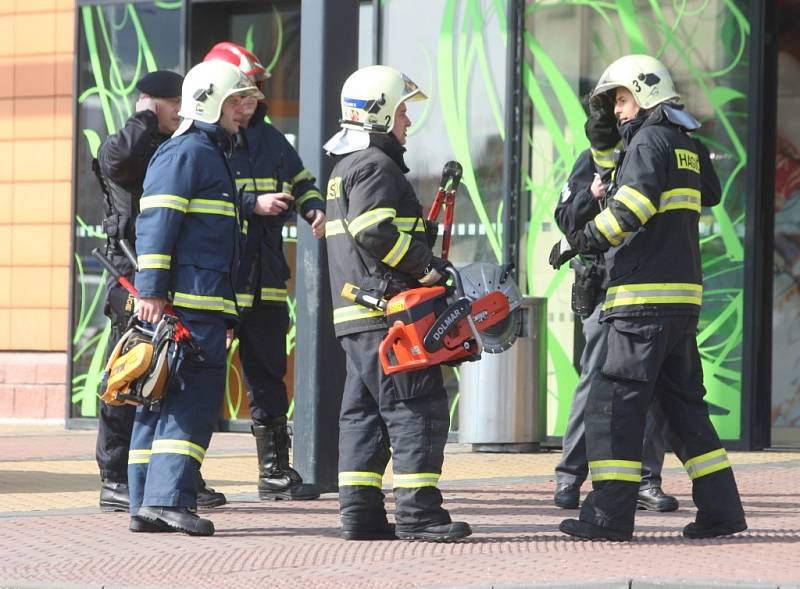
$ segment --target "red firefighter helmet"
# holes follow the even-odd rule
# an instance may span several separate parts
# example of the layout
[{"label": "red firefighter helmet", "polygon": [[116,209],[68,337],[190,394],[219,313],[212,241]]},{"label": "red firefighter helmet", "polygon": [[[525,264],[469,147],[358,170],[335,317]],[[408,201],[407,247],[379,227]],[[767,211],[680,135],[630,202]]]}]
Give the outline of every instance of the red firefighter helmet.
[{"label": "red firefighter helmet", "polygon": [[216,60],[225,61],[234,65],[239,68],[241,72],[250,77],[261,91],[264,80],[270,77],[269,73],[256,56],[246,48],[231,42],[219,42],[208,52],[203,61],[209,61]]}]

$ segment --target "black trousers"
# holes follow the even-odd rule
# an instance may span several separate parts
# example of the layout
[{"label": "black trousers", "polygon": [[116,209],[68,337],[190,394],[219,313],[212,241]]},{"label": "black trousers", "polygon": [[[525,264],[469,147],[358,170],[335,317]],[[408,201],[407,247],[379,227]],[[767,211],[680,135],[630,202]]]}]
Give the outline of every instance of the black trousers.
[{"label": "black trousers", "polygon": [[399,529],[411,529],[432,524],[451,522],[449,514],[442,506],[442,496],[437,485],[442,468],[449,425],[448,404],[440,367],[386,376],[383,372],[378,357],[378,347],[387,331],[374,331],[344,336],[339,339],[347,357],[347,374],[340,416],[339,461],[339,495],[342,524],[346,526],[376,527],[386,523],[382,478],[391,455],[393,461],[394,478],[393,483],[396,506],[395,520]]},{"label": "black trousers", "polygon": [[696,521],[704,526],[741,519],[744,513],[730,463],[709,417],[704,388],[701,361],[696,342],[697,317],[677,315],[662,317],[614,318],[603,323],[606,351],[605,357],[595,366],[585,412],[586,442],[593,489],[582,506],[580,520],[623,532],[633,531],[641,472],[642,442],[647,411],[655,393],[667,418],[672,436],[672,448],[683,464],[692,481],[693,500],[698,509]]},{"label": "black trousers", "polygon": [[[116,482],[127,482],[128,456],[136,408],[130,405],[110,406],[101,402],[98,419],[98,432],[96,444],[96,460],[100,470],[101,478]],[[105,361],[124,333],[133,310],[133,300],[125,289],[118,285],[111,285],[108,290],[105,311],[111,322],[111,331],[107,344]]]},{"label": "black trousers", "polygon": [[287,369],[286,337],[289,326],[289,316],[287,303],[265,305],[257,302],[243,317],[237,329],[240,346],[240,357],[244,374],[253,425],[260,426],[267,425],[272,419],[286,415],[289,407],[287,390],[284,381]]}]

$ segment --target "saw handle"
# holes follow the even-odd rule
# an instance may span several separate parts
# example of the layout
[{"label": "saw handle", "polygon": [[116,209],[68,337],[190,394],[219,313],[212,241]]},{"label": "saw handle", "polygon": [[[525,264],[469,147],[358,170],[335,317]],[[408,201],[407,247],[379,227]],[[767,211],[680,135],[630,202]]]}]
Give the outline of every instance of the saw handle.
[{"label": "saw handle", "polygon": [[395,343],[400,343],[404,344],[405,349],[412,349],[413,343],[406,333],[403,324],[399,321],[390,327],[386,337],[381,342],[379,346],[379,357],[384,373],[388,375],[398,372],[420,369],[427,366],[431,363],[426,356],[418,360],[404,360],[402,364],[392,364],[390,354]]}]

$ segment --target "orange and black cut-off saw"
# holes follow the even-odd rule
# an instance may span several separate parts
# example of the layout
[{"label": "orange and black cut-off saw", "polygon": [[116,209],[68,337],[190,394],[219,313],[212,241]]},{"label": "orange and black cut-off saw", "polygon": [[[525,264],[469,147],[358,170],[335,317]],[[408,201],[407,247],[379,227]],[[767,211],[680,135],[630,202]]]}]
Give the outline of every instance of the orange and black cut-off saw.
[{"label": "orange and black cut-off saw", "polygon": [[[511,275],[512,266],[503,267],[485,262],[475,262],[458,270],[452,266],[446,268],[452,279],[447,286],[422,287],[406,290],[387,300],[375,297],[351,284],[345,285],[342,296],[359,304],[385,312],[389,330],[379,347],[379,357],[385,374],[417,370],[440,364],[457,364],[480,359],[482,352],[498,353],[509,348],[517,338],[521,322],[521,293]],[[461,164],[449,161],[444,168],[441,183],[428,216],[428,221],[435,221],[443,205],[446,209],[443,227],[442,258],[447,261],[454,214],[455,196],[462,172]]]}]

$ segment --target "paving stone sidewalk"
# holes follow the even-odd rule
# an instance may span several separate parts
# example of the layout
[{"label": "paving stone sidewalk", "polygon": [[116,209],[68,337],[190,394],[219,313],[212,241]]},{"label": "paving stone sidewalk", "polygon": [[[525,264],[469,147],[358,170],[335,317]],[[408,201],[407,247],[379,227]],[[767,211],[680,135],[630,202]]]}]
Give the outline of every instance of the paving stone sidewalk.
[{"label": "paving stone sidewalk", "polygon": [[664,489],[678,496],[682,507],[672,514],[639,513],[635,538],[631,543],[583,542],[557,532],[558,522],[577,513],[552,506],[552,471],[559,454],[474,454],[461,445],[449,445],[442,485],[452,516],[472,523],[475,535],[459,543],[345,542],[338,538],[337,498],[332,493],[312,502],[259,502],[254,483],[256,463],[250,435],[216,434],[202,471],[210,484],[229,495],[230,505],[207,512],[218,528],[215,537],[197,538],[173,534],[130,534],[127,514],[103,514],[96,509],[98,479],[93,456],[95,433],[45,428],[0,426],[0,587],[43,588],[187,589],[268,587],[272,589],[329,588],[477,588],[561,587],[642,589],[673,587],[800,588],[800,452],[735,453],[731,455],[750,525],[748,532],[722,540],[688,541],[679,532],[694,515],[688,479],[673,456],[665,464]]}]

